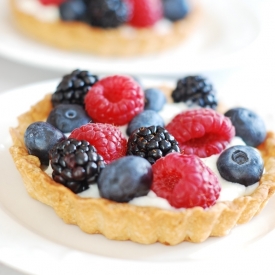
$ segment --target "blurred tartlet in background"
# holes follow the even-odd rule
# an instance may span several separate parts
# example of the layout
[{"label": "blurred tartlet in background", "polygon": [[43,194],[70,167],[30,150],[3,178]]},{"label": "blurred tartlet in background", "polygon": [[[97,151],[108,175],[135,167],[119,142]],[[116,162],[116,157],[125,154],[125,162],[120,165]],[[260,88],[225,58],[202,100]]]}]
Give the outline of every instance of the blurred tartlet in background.
[{"label": "blurred tartlet in background", "polygon": [[133,56],[156,53],[178,46],[195,31],[202,15],[202,11],[200,6],[195,0],[75,0],[9,0],[13,16],[18,27],[22,32],[36,40],[49,45],[66,50],[90,53],[105,56]]}]

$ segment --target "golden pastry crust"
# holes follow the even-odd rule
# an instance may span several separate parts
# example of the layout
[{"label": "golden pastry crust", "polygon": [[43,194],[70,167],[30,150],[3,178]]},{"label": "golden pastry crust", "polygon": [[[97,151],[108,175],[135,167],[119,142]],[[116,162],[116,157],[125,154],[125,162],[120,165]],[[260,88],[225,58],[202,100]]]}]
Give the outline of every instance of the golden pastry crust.
[{"label": "golden pastry crust", "polygon": [[18,118],[18,127],[9,129],[13,142],[10,151],[16,166],[21,175],[27,191],[30,196],[52,207],[56,212],[66,223],[78,225],[84,232],[92,234],[99,233],[110,239],[119,240],[130,240],[138,243],[147,244],[158,242],[171,245],[175,245],[184,241],[197,242],[202,242],[211,236],[225,236],[238,224],[246,223],[263,209],[263,208],[275,191],[275,145],[275,133],[269,132],[265,141],[259,148],[264,155],[265,163],[265,173],[262,177],[259,186],[252,195],[240,197],[232,201],[219,202],[207,210],[197,207],[180,211],[165,210],[151,207],[142,207],[131,205],[127,203],[118,203],[104,199],[81,198],[62,185],[55,182],[40,168],[40,163],[37,157],[29,155],[24,145],[23,137],[26,129],[30,123],[45,120],[51,109],[50,94]]},{"label": "golden pastry crust", "polygon": [[139,29],[135,28],[123,27],[105,30],[99,28],[95,28],[80,22],[67,22],[61,21],[53,22],[43,22],[30,15],[24,13],[18,9],[14,0],[10,0],[11,10],[17,26],[21,31],[36,40],[58,48],[70,51],[74,51],[85,52],[103,56],[114,56],[122,57],[140,55],[162,52],[167,49],[175,47],[185,40],[194,30],[202,16],[201,8],[196,4],[193,8],[191,13],[184,19],[172,24],[170,30],[163,33],[152,27]]}]

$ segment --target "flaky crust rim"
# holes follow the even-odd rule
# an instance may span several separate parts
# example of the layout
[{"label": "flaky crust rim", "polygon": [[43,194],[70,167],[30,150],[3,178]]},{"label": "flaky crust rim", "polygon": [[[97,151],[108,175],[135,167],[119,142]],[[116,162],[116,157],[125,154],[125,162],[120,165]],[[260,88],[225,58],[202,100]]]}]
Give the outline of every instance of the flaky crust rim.
[{"label": "flaky crust rim", "polygon": [[30,123],[45,120],[51,110],[50,93],[27,112],[18,117],[18,127],[9,129],[14,144],[9,148],[17,169],[21,175],[27,191],[31,197],[52,207],[55,211],[66,223],[78,225],[84,232],[92,234],[99,233],[112,240],[130,240],[138,243],[149,244],[160,242],[164,244],[175,245],[184,241],[197,242],[202,242],[211,236],[225,236],[238,224],[242,224],[247,222],[261,211],[275,191],[275,145],[275,136],[274,132],[269,132],[264,143],[259,146],[265,161],[265,173],[262,177],[259,186],[252,195],[241,197],[232,201],[219,202],[207,210],[197,207],[180,211],[165,210],[151,207],[141,207],[123,203],[118,203],[103,199],[81,198],[60,184],[53,181],[40,167],[40,163],[37,157],[29,155],[24,145],[23,137],[26,129]]},{"label": "flaky crust rim", "polygon": [[30,37],[38,41],[64,50],[90,53],[101,56],[128,57],[140,55],[158,53],[176,46],[183,42],[193,32],[201,18],[202,14],[202,9],[198,4],[194,5],[192,12],[184,19],[172,24],[171,31],[164,33],[160,33],[153,28],[134,29],[129,32],[123,27],[105,30],[99,28],[95,28],[80,22],[65,22],[60,20],[56,22],[44,22],[39,20],[32,16],[22,12],[18,9],[14,0],[10,0],[11,11],[15,20],[16,26],[24,33]]}]

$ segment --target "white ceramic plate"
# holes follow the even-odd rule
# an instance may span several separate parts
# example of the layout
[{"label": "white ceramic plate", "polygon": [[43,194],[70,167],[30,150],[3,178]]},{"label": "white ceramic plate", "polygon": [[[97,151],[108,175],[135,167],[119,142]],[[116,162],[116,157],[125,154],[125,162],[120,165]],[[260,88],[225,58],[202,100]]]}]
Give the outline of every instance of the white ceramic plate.
[{"label": "white ceramic plate", "polygon": [[145,57],[122,59],[113,59],[99,58],[95,56],[84,54],[65,52],[37,43],[21,34],[14,26],[7,5],[7,0],[0,0],[0,55],[10,59],[32,65],[55,70],[69,71],[76,68],[89,69],[95,73],[122,73],[146,75],[181,75],[184,73],[191,73],[231,67],[243,64],[253,60],[257,47],[255,44],[260,33],[261,27],[258,18],[251,10],[247,4],[240,0],[201,0],[205,13],[201,23],[196,32],[181,46],[172,51],[168,51],[164,54],[152,55]]},{"label": "white ceramic plate", "polygon": [[[245,266],[245,272],[258,270],[263,270],[265,263],[269,264],[274,253],[266,253],[269,249],[274,250],[275,240],[274,230],[275,226],[275,198],[271,199],[262,213],[247,224],[239,226],[232,231],[228,236],[221,238],[211,238],[200,244],[184,243],[171,247],[160,244],[142,245],[130,242],[111,241],[100,235],[89,235],[82,232],[77,226],[65,224],[54,212],[51,208],[29,197],[8,151],[11,141],[8,131],[9,127],[17,125],[16,117],[27,110],[47,93],[54,91],[58,80],[36,84],[0,94],[0,172],[1,176],[0,183],[0,261],[12,267],[29,274],[42,275],[49,275],[56,274],[60,275],[91,274],[107,274],[117,270],[121,275],[136,274],[201,274],[208,268],[212,274],[228,274]],[[270,121],[270,125],[274,125],[275,114],[267,99],[262,92],[262,96],[246,102],[251,106],[260,106],[259,110],[264,117]],[[220,97],[224,99],[230,90],[233,96],[247,89],[248,85],[238,85],[245,75],[233,76],[233,86],[226,83],[219,88]],[[244,103],[245,96],[238,98]],[[264,90],[268,92],[267,84]],[[258,86],[253,85],[257,91]],[[228,266],[224,271],[224,265]]]}]

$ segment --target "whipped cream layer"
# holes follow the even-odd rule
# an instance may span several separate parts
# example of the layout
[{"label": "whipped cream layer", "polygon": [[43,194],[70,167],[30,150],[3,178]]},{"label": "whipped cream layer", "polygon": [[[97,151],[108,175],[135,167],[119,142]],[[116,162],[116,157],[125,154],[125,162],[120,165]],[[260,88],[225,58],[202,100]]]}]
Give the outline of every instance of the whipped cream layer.
[{"label": "whipped cream layer", "polygon": [[32,16],[41,21],[48,22],[50,23],[58,21],[60,19],[59,10],[57,6],[53,5],[47,5],[47,6],[40,3],[40,1],[36,0],[16,0],[16,4],[19,10],[22,12]]}]

